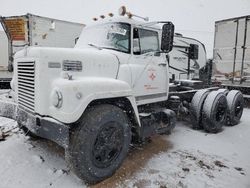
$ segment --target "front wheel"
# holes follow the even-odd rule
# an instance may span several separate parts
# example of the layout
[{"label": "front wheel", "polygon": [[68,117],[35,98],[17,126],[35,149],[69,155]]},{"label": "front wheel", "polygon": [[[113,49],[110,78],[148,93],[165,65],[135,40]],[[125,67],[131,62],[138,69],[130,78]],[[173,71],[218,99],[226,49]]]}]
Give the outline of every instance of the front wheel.
[{"label": "front wheel", "polygon": [[69,156],[70,164],[73,170],[77,175],[79,177],[88,183],[93,184],[103,180],[113,175],[115,171],[119,168],[126,156],[128,151],[131,139],[131,133],[128,119],[125,113],[119,108],[115,106],[111,105],[100,105],[89,108],[85,113],[78,126],[72,133],[70,142],[69,151]]}]

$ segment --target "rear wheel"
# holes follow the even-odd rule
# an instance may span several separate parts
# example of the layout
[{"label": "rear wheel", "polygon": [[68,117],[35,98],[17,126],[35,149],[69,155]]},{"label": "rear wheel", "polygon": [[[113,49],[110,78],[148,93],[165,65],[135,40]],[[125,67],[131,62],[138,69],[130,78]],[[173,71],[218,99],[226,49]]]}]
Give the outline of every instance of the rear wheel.
[{"label": "rear wheel", "polygon": [[74,172],[75,171],[78,177],[91,184],[96,183],[109,177],[118,169],[125,158],[128,151],[131,138],[131,134],[130,129],[129,122],[125,113],[119,108],[115,106],[111,105],[99,105],[91,108],[85,113],[78,126],[72,133],[70,142],[69,151],[69,161]]},{"label": "rear wheel", "polygon": [[193,97],[191,102],[190,111],[190,116],[193,129],[199,129],[203,128],[202,125],[202,110],[204,102],[207,96],[210,92],[209,90],[203,89],[198,91],[197,91]]},{"label": "rear wheel", "polygon": [[226,125],[232,126],[237,124],[239,123],[243,112],[244,104],[244,100],[243,96],[241,92],[237,90],[232,90],[228,93],[227,98],[228,112]]},{"label": "rear wheel", "polygon": [[229,91],[228,89],[222,88],[218,90],[218,92],[222,92],[223,93],[227,96],[227,95]]},{"label": "rear wheel", "polygon": [[227,114],[227,102],[226,97],[222,92],[216,91],[212,91],[207,97],[204,103],[203,107],[202,122],[204,130],[208,132],[215,133],[219,132],[225,122]]}]

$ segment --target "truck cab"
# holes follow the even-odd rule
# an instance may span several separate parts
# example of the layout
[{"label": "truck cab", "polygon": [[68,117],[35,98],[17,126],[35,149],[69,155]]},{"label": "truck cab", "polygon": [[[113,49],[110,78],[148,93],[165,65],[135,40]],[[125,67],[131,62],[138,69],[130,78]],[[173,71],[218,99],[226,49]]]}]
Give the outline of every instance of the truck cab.
[{"label": "truck cab", "polygon": [[137,104],[143,104],[166,100],[168,91],[168,69],[166,55],[165,53],[161,53],[161,35],[162,29],[158,26],[146,26],[145,23],[126,18],[120,18],[88,27],[84,29],[78,42],[75,48],[80,49],[86,49],[95,48],[94,51],[103,51],[106,53],[113,54],[117,59],[113,62],[114,66],[115,79],[123,81],[127,83],[136,99]]}]

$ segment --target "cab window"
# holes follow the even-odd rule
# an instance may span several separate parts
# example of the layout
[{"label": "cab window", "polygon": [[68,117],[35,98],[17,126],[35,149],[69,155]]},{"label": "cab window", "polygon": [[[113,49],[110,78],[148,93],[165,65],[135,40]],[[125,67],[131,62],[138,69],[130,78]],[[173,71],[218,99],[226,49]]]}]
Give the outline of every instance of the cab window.
[{"label": "cab window", "polygon": [[135,28],[133,32],[133,51],[135,55],[143,54],[154,51],[159,51],[159,45],[158,32],[150,30],[143,29],[137,28]]}]

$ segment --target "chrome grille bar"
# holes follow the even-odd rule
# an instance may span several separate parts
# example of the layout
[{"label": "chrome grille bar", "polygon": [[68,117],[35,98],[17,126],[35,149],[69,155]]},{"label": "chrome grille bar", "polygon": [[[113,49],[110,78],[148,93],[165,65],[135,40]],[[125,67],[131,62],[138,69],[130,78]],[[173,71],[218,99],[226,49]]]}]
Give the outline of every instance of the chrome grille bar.
[{"label": "chrome grille bar", "polygon": [[18,62],[17,65],[17,70],[18,98],[18,105],[23,108],[32,112],[34,112],[35,102],[35,91],[34,93],[35,87],[35,62]]}]

